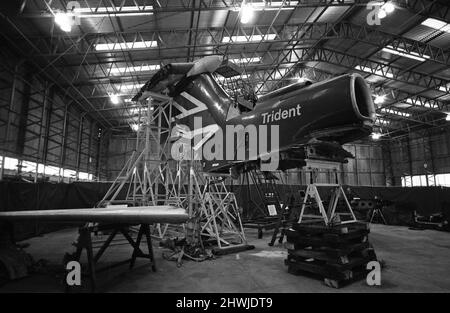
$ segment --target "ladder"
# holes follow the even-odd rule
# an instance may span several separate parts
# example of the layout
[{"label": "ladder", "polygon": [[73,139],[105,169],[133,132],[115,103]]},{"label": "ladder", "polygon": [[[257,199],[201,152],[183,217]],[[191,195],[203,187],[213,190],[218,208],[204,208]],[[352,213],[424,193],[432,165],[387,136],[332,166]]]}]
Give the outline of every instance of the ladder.
[{"label": "ladder", "polygon": [[262,205],[262,209],[258,210],[262,213],[262,217],[274,217],[279,215],[282,211],[282,207],[280,193],[276,182],[278,179],[275,175],[270,172],[263,172],[257,169],[253,169],[248,173],[255,188]]}]

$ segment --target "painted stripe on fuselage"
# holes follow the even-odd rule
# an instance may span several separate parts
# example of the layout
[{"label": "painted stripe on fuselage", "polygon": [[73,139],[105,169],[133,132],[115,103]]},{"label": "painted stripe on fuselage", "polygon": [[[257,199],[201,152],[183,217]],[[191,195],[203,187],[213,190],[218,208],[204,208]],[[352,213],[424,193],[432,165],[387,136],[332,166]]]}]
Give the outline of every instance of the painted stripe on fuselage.
[{"label": "painted stripe on fuselage", "polygon": [[178,104],[178,103],[174,102],[174,105],[181,113],[176,116],[171,120],[175,122],[175,119],[181,119],[188,116],[204,111],[208,109],[205,103],[202,102],[186,92],[182,92],[180,95],[187,100],[194,104],[197,107],[187,110]]}]

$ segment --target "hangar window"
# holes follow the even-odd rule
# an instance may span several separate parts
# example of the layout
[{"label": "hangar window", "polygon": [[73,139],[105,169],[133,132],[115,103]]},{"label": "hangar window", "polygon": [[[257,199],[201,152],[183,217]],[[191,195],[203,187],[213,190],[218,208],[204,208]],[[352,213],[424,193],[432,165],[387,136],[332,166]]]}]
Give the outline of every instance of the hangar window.
[{"label": "hangar window", "polygon": [[412,176],[412,186],[427,186],[427,177],[424,175],[415,175],[417,176]]},{"label": "hangar window", "polygon": [[68,169],[63,169],[63,176],[68,178],[72,178],[76,177],[76,171]]},{"label": "hangar window", "polygon": [[439,174],[435,175],[436,180],[436,184],[437,186],[441,186],[450,187],[450,174]]},{"label": "hangar window", "polygon": [[[9,170],[17,171],[20,165],[20,171],[23,173],[35,173],[40,174],[46,176],[60,176],[60,173],[63,177],[70,178],[74,178],[77,176],[77,172],[74,170],[70,170],[61,168],[54,166],[50,166],[30,161],[20,160],[19,159],[0,156],[0,169],[4,160],[3,168]],[[94,175],[89,173],[83,172],[78,172],[78,179],[83,180],[94,180]]]},{"label": "hangar window", "polygon": [[17,170],[18,168],[18,159],[13,158],[5,157],[4,164],[4,168],[6,169],[13,170]]},{"label": "hangar window", "polygon": [[[437,186],[450,187],[450,173],[445,173],[447,174],[425,175],[405,176],[401,177],[401,183],[402,187],[406,187],[429,186]],[[427,185],[427,181],[428,179],[428,183]]]},{"label": "hangar window", "polygon": [[35,162],[23,161],[22,160],[22,164],[21,171],[24,172],[31,172],[31,173],[36,171],[36,164]]},{"label": "hangar window", "polygon": [[45,173],[46,175],[55,176],[59,176],[60,170],[58,167],[50,166],[46,166],[45,169]]}]

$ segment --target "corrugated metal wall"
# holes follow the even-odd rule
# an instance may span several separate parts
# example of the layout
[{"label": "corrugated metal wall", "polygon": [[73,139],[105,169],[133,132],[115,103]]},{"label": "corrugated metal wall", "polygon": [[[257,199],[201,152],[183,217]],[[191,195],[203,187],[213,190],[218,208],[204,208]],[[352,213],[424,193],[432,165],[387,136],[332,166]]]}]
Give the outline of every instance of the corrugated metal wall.
[{"label": "corrugated metal wall", "polygon": [[393,180],[393,185],[400,186],[401,184],[400,179],[402,176],[439,174],[450,173],[450,129],[442,129],[431,132],[416,132],[407,137],[394,141],[389,144],[390,160],[388,155],[385,156],[386,163],[391,162],[391,173],[387,172],[387,176],[392,176]]},{"label": "corrugated metal wall", "polygon": [[[98,176],[99,138],[99,127],[95,121],[80,112],[80,110],[65,97],[62,92],[57,90],[35,73],[29,65],[11,56],[7,63],[3,58],[0,77],[0,155],[81,172],[89,173]],[[20,162],[17,170],[4,170],[2,173],[14,175],[20,173]]]}]

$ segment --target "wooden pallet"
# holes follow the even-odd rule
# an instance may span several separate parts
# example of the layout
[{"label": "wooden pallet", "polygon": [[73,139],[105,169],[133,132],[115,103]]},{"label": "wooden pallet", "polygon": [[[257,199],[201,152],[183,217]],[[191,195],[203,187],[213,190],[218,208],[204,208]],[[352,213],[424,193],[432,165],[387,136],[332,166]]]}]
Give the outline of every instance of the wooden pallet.
[{"label": "wooden pallet", "polygon": [[288,267],[288,272],[295,274],[305,273],[309,273],[322,278],[326,285],[337,288],[353,281],[366,277],[367,273],[366,267],[367,263],[376,259],[376,255],[374,250],[368,241],[369,230],[366,223],[354,223],[327,227],[322,225],[314,224],[294,225],[291,229],[287,231],[287,240],[286,247],[288,250],[288,258],[284,261]]},{"label": "wooden pallet", "polygon": [[286,247],[291,250],[295,250],[300,249],[306,247],[325,247],[339,249],[347,249],[352,246],[361,243],[368,242],[368,231],[340,235],[332,234],[305,235],[301,235],[291,230],[286,230],[287,240]]}]

